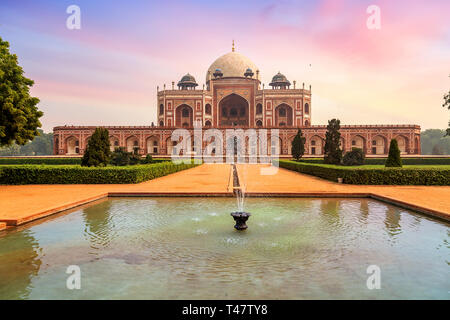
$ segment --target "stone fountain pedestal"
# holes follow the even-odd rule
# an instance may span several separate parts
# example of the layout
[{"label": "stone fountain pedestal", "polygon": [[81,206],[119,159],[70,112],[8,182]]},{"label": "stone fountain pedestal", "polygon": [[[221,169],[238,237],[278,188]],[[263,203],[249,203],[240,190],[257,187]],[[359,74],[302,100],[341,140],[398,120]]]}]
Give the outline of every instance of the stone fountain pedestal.
[{"label": "stone fountain pedestal", "polygon": [[251,215],[250,213],[244,212],[232,212],[231,215],[234,219],[236,223],[234,227],[235,229],[240,230],[244,230],[248,228],[248,227],[246,224],[246,222]]}]

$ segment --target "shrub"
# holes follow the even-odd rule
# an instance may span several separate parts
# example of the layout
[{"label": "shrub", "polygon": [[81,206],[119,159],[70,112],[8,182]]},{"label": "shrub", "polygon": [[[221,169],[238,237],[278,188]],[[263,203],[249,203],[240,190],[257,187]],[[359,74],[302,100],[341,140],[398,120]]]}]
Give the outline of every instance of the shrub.
[{"label": "shrub", "polygon": [[14,185],[25,184],[116,184],[137,183],[149,180],[196,166],[197,165],[192,163],[186,164],[174,164],[170,162],[165,162],[148,165],[141,165],[130,167],[94,167],[66,166],[62,165],[54,166],[30,165],[10,166],[0,166],[0,184]]},{"label": "shrub", "polygon": [[388,157],[385,164],[385,167],[402,167],[402,162],[400,156],[400,152],[397,141],[396,139],[392,139],[390,143],[389,152]]},{"label": "shrub", "polygon": [[81,165],[90,167],[93,166],[106,166],[110,161],[111,153],[110,148],[109,133],[106,128],[96,128],[95,131],[90,138],[85,153],[82,158]]},{"label": "shrub", "polygon": [[147,154],[144,160],[143,158],[141,161],[142,164],[149,164],[154,163],[154,161],[151,154]]},{"label": "shrub", "polygon": [[133,148],[133,152],[130,156],[130,160],[129,164],[132,165],[136,165],[140,163],[141,163],[141,156],[139,154],[139,149],[140,148],[137,147]]},{"label": "shrub", "polygon": [[292,142],[292,156],[297,160],[299,160],[304,154],[305,150],[304,145],[306,140],[305,137],[302,136],[302,132],[300,128],[297,133]]},{"label": "shrub", "polygon": [[[450,158],[433,158],[415,157],[413,158],[402,158],[402,164],[405,165],[450,165]],[[387,158],[380,158],[365,158],[364,164],[369,165],[385,165]],[[308,163],[312,163],[323,164],[324,163],[323,159],[317,158],[302,158],[300,162]]]},{"label": "shrub", "polygon": [[116,150],[112,153],[111,158],[111,164],[115,166],[125,166],[130,164],[131,153],[126,151],[124,147],[119,147],[114,149]]},{"label": "shrub", "polygon": [[333,119],[328,121],[326,136],[324,151],[324,162],[330,164],[340,164],[342,159],[342,151],[340,148],[340,120],[336,119]]},{"label": "shrub", "polygon": [[350,184],[369,185],[450,185],[450,169],[446,168],[388,168],[348,168],[329,165],[280,160],[278,165],[283,168],[319,177],[336,182],[338,178],[342,178],[344,183]]},{"label": "shrub", "polygon": [[11,165],[34,164],[57,165],[81,165],[81,158],[62,158],[58,157],[52,158],[32,158],[28,157],[12,158],[0,158],[0,165]]},{"label": "shrub", "polygon": [[364,158],[365,158],[363,150],[359,148],[352,148],[352,151],[346,153],[343,158],[343,164],[347,166],[355,166],[362,165],[364,162]]}]

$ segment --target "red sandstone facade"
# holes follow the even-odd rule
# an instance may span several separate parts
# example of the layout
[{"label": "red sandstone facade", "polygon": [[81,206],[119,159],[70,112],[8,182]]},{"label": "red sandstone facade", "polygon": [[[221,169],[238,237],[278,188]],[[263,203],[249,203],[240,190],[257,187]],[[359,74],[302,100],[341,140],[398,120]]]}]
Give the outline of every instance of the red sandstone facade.
[{"label": "red sandstone facade", "polygon": [[[221,130],[225,138],[225,129],[267,129],[270,136],[270,129],[279,129],[279,142],[268,147],[267,154],[276,154],[287,157],[291,155],[291,143],[299,127],[306,138],[306,155],[319,156],[323,154],[326,129],[326,125],[311,125],[312,121],[311,86],[308,91],[304,86],[296,88],[295,80],[292,89],[290,82],[279,72],[270,83],[271,89],[264,88],[259,79],[259,71],[251,61],[233,50],[215,61],[208,70],[206,78],[206,88],[195,90],[196,84],[195,78],[188,74],[178,83],[178,91],[173,81],[171,90],[158,90],[157,96],[158,114],[158,122],[156,126],[135,127],[124,127],[120,126],[106,127],[109,131],[112,150],[116,147],[125,147],[129,152],[138,149],[141,155],[150,154],[160,156],[171,155],[175,150],[176,143],[172,142],[171,135],[176,128],[186,128],[192,135],[194,123],[201,123],[204,129],[213,128]],[[402,154],[420,154],[420,125],[342,125],[341,130],[341,146],[344,151],[349,151],[354,147],[362,148],[367,155],[387,155],[390,139],[397,139]],[[84,126],[59,126],[54,128],[54,153],[60,155],[70,155],[83,154],[89,139],[96,127]],[[203,141],[203,149],[209,141]],[[199,151],[193,147],[194,153]]]}]

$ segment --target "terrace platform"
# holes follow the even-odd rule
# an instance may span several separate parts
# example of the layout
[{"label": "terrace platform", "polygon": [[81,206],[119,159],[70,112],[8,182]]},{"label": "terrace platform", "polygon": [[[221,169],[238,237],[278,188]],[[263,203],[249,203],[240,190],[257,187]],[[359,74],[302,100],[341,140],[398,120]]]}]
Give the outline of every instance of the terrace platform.
[{"label": "terrace platform", "polygon": [[[233,196],[233,183],[231,166],[227,164],[203,164],[203,165],[142,183],[136,184],[110,185],[42,185],[0,186],[0,229],[2,222],[10,226],[17,226],[55,213],[110,196]],[[246,186],[246,192],[247,196],[271,197],[275,196],[296,197],[369,197],[380,200],[385,201],[450,221],[450,186],[375,186],[345,185],[332,182],[280,168],[274,175],[261,175],[261,169],[270,167],[268,165],[237,165],[240,184]]]}]

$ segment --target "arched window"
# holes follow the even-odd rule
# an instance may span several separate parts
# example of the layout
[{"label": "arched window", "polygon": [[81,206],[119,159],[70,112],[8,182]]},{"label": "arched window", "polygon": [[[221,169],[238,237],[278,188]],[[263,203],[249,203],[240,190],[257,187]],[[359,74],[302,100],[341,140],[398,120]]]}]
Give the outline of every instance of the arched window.
[{"label": "arched window", "polygon": [[237,116],[237,110],[234,108],[233,107],[230,111],[230,116]]},{"label": "arched window", "polygon": [[164,122],[161,120],[159,123],[160,126],[164,126]]},{"label": "arched window", "polygon": [[184,127],[188,127],[190,125],[186,122],[185,122],[181,125]]},{"label": "arched window", "polygon": [[280,108],[279,111],[279,116],[284,117],[286,116],[286,109],[284,108]]},{"label": "arched window", "polygon": [[161,116],[164,112],[164,107],[162,103],[159,107],[159,113]]},{"label": "arched window", "polygon": [[206,114],[210,115],[211,113],[211,106],[210,104],[206,104],[205,109],[205,114]]},{"label": "arched window", "polygon": [[305,120],[305,126],[309,126],[309,121],[307,120]]},{"label": "arched window", "polygon": [[262,105],[261,104],[257,104],[256,109],[256,114],[262,114]]},{"label": "arched window", "polygon": [[262,127],[262,121],[261,120],[257,120],[256,122],[256,126],[261,127]]},{"label": "arched window", "polygon": [[205,126],[210,127],[211,125],[211,123],[208,119],[205,123]]},{"label": "arched window", "polygon": [[189,109],[187,108],[183,108],[182,111],[182,117],[189,117]]},{"label": "arched window", "polygon": [[309,105],[310,104],[306,103],[305,102],[304,109],[305,114],[309,114]]}]

